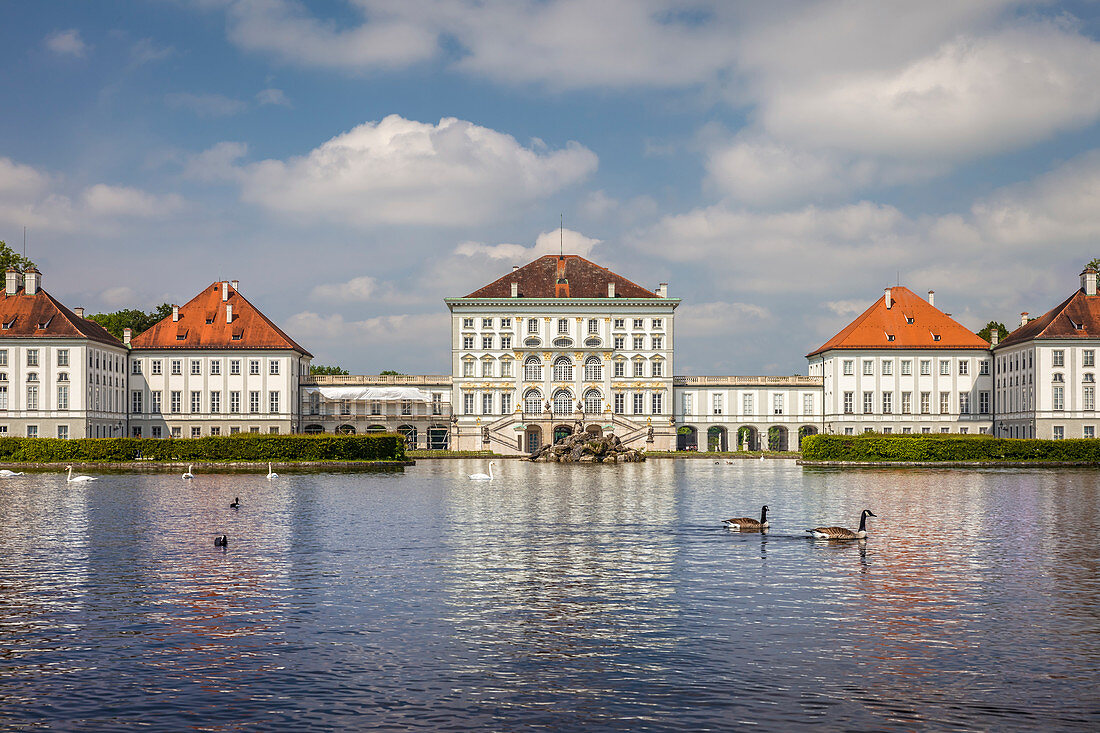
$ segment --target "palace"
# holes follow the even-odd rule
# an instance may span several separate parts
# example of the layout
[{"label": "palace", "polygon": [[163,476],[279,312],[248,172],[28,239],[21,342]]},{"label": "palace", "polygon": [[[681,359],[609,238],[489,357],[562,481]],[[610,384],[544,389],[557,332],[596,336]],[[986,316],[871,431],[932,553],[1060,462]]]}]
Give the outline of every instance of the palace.
[{"label": "palace", "polygon": [[804,437],[817,433],[992,433],[1003,437],[1096,438],[1096,353],[1100,345],[1100,301],[1095,270],[1081,272],[1080,287],[1059,305],[1035,320],[1022,313],[1020,326],[1002,341],[986,342],[936,307],[932,291],[925,300],[903,286],[890,287],[849,325],[809,354],[806,376],[675,376],[675,313],[681,299],[669,297],[666,282],[651,290],[577,255],[546,255],[463,296],[443,299],[451,314],[451,374],[350,376],[310,375],[311,354],[240,294],[237,281],[215,281],[144,333],[117,338],[43,290],[41,272],[8,270],[0,311],[0,434],[33,437],[193,437],[239,433],[316,433],[401,432],[411,448],[527,453],[576,431],[613,432],[628,446],[651,451],[798,450]]}]

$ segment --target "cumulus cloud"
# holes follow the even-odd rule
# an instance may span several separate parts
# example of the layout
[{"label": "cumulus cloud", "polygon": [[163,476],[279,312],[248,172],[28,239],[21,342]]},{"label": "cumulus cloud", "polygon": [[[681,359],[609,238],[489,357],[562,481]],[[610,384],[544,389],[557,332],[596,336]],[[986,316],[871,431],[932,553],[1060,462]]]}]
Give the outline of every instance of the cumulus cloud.
[{"label": "cumulus cloud", "polygon": [[248,105],[244,101],[219,94],[200,94],[180,92],[165,94],[165,103],[170,107],[176,109],[185,109],[202,118],[208,118],[232,116],[244,112]]},{"label": "cumulus cloud", "polygon": [[676,334],[678,338],[712,338],[742,334],[766,328],[772,322],[773,316],[768,308],[761,305],[738,302],[713,301],[701,303],[689,302],[681,304],[676,310]]},{"label": "cumulus cloud", "polygon": [[184,204],[182,197],[177,194],[153,195],[132,187],[103,184],[96,184],[84,189],[80,196],[83,211],[93,216],[112,217],[133,217],[150,218],[161,217],[175,213],[181,210]]},{"label": "cumulus cloud", "polygon": [[342,283],[317,285],[311,292],[311,297],[315,299],[328,300],[339,302],[360,302],[369,301],[376,291],[378,284],[374,277],[366,276],[361,276]]},{"label": "cumulus cloud", "polygon": [[291,102],[283,90],[275,88],[267,88],[256,93],[256,100],[259,105],[273,105],[291,107]]},{"label": "cumulus cloud", "polygon": [[596,154],[574,142],[555,152],[520,145],[512,136],[457,119],[444,117],[436,126],[391,115],[380,121],[365,123],[328,141],[306,155],[286,160],[266,160],[241,168],[242,198],[282,214],[312,219],[318,218],[359,227],[372,227],[380,224],[475,225],[504,216],[513,210],[582,180],[596,169]]},{"label": "cumulus cloud", "polygon": [[45,37],[44,42],[47,49],[56,54],[81,58],[85,56],[88,49],[78,29],[66,29],[52,32]]},{"label": "cumulus cloud", "polygon": [[486,257],[491,260],[502,260],[508,262],[527,262],[547,254],[556,254],[561,251],[567,254],[573,254],[588,257],[592,251],[602,240],[591,238],[573,230],[563,229],[546,232],[539,235],[532,247],[506,243],[490,245],[469,241],[461,243],[454,249],[454,254],[466,257]]},{"label": "cumulus cloud", "polygon": [[217,144],[198,154],[191,156],[184,165],[183,174],[186,178],[201,181],[231,181],[240,179],[241,173],[238,163],[247,154],[248,148],[246,143],[226,141]]},{"label": "cumulus cloud", "polygon": [[343,355],[354,349],[367,358],[353,366],[360,373],[371,373],[386,369],[407,369],[406,362],[415,364],[422,370],[422,363],[437,364],[436,370],[448,371],[446,354],[450,351],[450,319],[447,311],[427,313],[382,315],[358,320],[349,320],[339,313],[324,314],[313,311],[304,311],[291,316],[286,322],[287,333],[308,334],[309,347],[316,355],[319,362],[330,360],[341,361]]}]

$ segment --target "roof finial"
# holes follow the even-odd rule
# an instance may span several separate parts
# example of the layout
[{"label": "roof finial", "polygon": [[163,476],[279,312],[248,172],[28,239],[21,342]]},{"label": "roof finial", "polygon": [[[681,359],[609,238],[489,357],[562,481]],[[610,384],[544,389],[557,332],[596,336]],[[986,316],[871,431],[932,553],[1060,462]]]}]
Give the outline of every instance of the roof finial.
[{"label": "roof finial", "polygon": [[563,213],[560,213],[559,240],[559,258],[563,258]]}]

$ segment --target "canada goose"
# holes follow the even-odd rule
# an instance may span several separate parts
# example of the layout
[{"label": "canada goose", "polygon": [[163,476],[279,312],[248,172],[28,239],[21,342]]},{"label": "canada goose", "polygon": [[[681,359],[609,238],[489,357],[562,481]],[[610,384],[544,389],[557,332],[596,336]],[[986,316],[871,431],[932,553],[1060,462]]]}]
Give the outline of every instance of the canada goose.
[{"label": "canada goose", "polygon": [[67,466],[68,472],[67,482],[77,482],[75,483],[88,482],[96,480],[98,479],[95,477],[84,475],[73,476],[72,472],[73,470],[73,465]]},{"label": "canada goose", "polygon": [[227,547],[227,535],[223,535],[219,537],[215,537],[214,544],[217,547]]},{"label": "canada goose", "polygon": [[181,475],[183,479],[193,479],[194,477],[192,472],[193,464],[188,464],[188,471]]},{"label": "canada goose", "polygon": [[24,472],[15,472],[8,469],[0,469],[0,477],[5,477],[20,476],[24,475]]},{"label": "canada goose", "polygon": [[814,539],[836,539],[841,540],[862,539],[867,537],[866,522],[867,517],[876,517],[870,510],[865,509],[861,514],[858,530],[854,532],[850,529],[839,527],[819,527],[814,529],[806,530]]},{"label": "canada goose", "polygon": [[237,498],[236,496],[234,502],[230,504],[230,508],[238,509],[240,505],[238,496]]},{"label": "canada goose", "polygon": [[272,471],[272,463],[269,462],[268,467],[269,465],[269,471],[266,478],[271,479],[278,478],[280,475]]},{"label": "canada goose", "polygon": [[761,510],[760,521],[746,517],[733,518],[722,521],[729,529],[744,530],[759,530],[766,529],[770,526],[767,520],[768,505],[764,505]]},{"label": "canada goose", "polygon": [[494,479],[493,472],[494,461],[489,461],[488,468],[489,473],[487,474],[482,473],[472,474],[468,476],[469,480],[482,481],[490,481]]}]

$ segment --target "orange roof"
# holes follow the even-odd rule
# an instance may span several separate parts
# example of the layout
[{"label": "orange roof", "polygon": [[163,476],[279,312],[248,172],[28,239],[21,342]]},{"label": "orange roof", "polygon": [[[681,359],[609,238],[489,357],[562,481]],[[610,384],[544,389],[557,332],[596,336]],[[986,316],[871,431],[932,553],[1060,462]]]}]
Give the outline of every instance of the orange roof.
[{"label": "orange roof", "polygon": [[[469,294],[465,298],[511,298],[511,285],[514,281],[518,286],[519,297],[532,298],[608,298],[608,283],[615,283],[615,298],[658,298],[657,294],[578,255],[545,255],[526,265]],[[567,287],[559,287],[559,279],[565,280]]]},{"label": "orange roof", "polygon": [[1032,339],[1061,339],[1096,338],[1100,337],[1100,296],[1088,296],[1080,289],[1050,311],[1018,328],[1001,341],[997,348],[1015,344]]},{"label": "orange roof", "polygon": [[[292,349],[311,357],[312,355],[288,336],[228,283],[214,282],[186,304],[179,307],[179,318],[176,322],[170,315],[131,340],[131,348],[135,350],[146,349]],[[232,306],[232,322],[227,321],[227,304]],[[222,301],[223,283],[228,291],[228,300]]]},{"label": "orange roof", "polygon": [[15,294],[10,295],[4,290],[0,290],[0,319],[2,326],[0,337],[17,338],[83,338],[121,348],[122,343],[96,322],[80,317],[43,290],[38,289],[34,295],[28,295],[21,286]]},{"label": "orange roof", "polygon": [[819,348],[806,356],[812,356],[835,349],[988,349],[990,344],[905,287],[890,287],[892,306],[887,309],[885,294],[845,328]]}]

